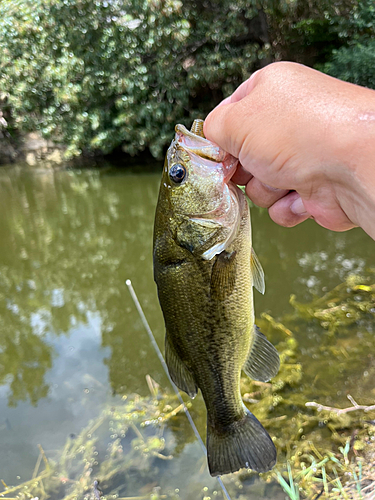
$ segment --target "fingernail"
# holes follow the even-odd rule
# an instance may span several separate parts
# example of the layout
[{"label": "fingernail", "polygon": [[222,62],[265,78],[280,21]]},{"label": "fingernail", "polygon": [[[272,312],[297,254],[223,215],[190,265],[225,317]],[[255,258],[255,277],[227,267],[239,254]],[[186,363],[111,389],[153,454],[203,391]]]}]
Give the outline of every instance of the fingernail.
[{"label": "fingernail", "polygon": [[305,215],[307,214],[307,210],[306,210],[302,200],[301,197],[299,197],[291,204],[290,208],[291,212],[297,215],[302,216],[300,215]]}]

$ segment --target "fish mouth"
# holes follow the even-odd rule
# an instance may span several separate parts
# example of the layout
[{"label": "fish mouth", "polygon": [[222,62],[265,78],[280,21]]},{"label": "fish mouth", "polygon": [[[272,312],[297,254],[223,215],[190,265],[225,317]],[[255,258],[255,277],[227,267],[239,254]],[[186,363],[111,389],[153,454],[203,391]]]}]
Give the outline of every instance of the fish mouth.
[{"label": "fish mouth", "polygon": [[238,164],[239,162],[240,161],[228,153],[226,153],[226,157],[222,163],[224,171],[224,182],[228,184],[237,169]]},{"label": "fish mouth", "polygon": [[202,161],[206,160],[212,164],[207,163],[206,166],[211,167],[213,162],[216,168],[222,168],[224,175],[224,182],[228,183],[236,171],[238,164],[238,160],[215,144],[204,137],[202,137],[188,130],[185,126],[178,124],[175,128],[175,137],[172,146],[179,147],[186,151],[186,152],[192,160],[196,154]]}]

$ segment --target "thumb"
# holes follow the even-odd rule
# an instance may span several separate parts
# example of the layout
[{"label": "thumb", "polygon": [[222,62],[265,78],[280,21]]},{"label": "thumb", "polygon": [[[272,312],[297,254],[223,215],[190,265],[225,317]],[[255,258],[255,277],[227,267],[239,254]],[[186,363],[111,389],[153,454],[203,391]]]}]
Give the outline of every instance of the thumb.
[{"label": "thumb", "polygon": [[239,158],[239,154],[246,135],[246,127],[243,127],[243,120],[239,117],[240,110],[238,109],[241,104],[241,101],[237,103],[222,104],[215,108],[206,118],[204,122],[204,133],[205,137],[216,144],[225,151],[237,158]]},{"label": "thumb", "polygon": [[[259,70],[252,74],[250,78],[244,82],[236,89],[234,93],[222,101],[207,117],[204,123],[204,133],[207,138],[218,145],[223,149],[238,158],[240,149],[243,141],[240,140],[237,134],[241,126],[241,111],[246,112],[243,105],[240,101],[249,95],[256,85],[258,78]],[[242,104],[237,107],[236,104]],[[240,113],[238,116],[237,111]]]}]

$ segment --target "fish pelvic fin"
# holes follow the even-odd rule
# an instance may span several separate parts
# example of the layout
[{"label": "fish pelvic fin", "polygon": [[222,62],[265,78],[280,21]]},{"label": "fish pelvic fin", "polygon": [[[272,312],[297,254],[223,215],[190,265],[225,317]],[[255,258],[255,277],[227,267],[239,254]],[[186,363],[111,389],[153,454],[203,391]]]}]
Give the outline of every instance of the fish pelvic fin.
[{"label": "fish pelvic fin", "polygon": [[185,364],[181,359],[174,348],[169,338],[167,332],[165,340],[165,360],[168,368],[169,374],[172,380],[177,387],[181,390],[185,392],[193,399],[197,394],[198,388],[195,382],[194,378],[192,374]]},{"label": "fish pelvic fin", "polygon": [[280,367],[280,360],[278,352],[274,346],[269,342],[265,336],[255,324],[254,326],[254,339],[247,359],[243,367],[243,371],[251,378],[258,381],[266,382],[276,376]]},{"label": "fish pelvic fin", "polygon": [[268,433],[252,413],[245,408],[245,413],[242,419],[234,422],[224,429],[219,431],[212,425],[208,418],[207,429],[207,453],[209,469],[211,476],[216,476],[235,472],[242,468],[249,468],[258,472],[265,472],[271,470],[276,462],[277,454],[275,446],[271,438]]}]

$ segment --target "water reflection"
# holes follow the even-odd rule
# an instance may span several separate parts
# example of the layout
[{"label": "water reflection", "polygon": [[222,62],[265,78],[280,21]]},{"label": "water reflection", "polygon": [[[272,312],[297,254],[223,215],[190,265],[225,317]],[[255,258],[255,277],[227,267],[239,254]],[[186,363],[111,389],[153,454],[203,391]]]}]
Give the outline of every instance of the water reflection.
[{"label": "water reflection", "polygon": [[46,334],[64,335],[78,324],[87,324],[88,311],[99,311],[102,323],[103,345],[111,348],[112,355],[107,361],[110,372],[111,384],[115,392],[121,392],[125,380],[131,379],[134,372],[145,370],[145,354],[132,336],[126,334],[134,320],[129,305],[125,305],[123,284],[126,277],[132,276],[140,287],[145,289],[145,281],[151,286],[150,245],[154,204],[157,186],[154,178],[144,186],[138,177],[127,176],[120,185],[117,176],[107,177],[104,184],[99,173],[41,172],[36,174],[8,171],[1,174],[0,223],[0,295],[0,383],[9,385],[9,403],[13,405],[28,398],[33,405],[49,392],[44,376],[51,367],[54,354],[52,347],[46,341]]},{"label": "water reflection", "polygon": [[[0,457],[0,471],[14,476],[19,468],[31,471],[36,459],[38,442],[46,443],[46,449],[61,447],[69,434],[78,432],[114,394],[148,393],[144,375],[149,374],[163,386],[168,387],[168,381],[149,342],[125,286],[125,279],[131,278],[159,345],[163,345],[164,329],[152,276],[152,226],[160,175],[128,175],[117,172],[86,171],[82,172],[5,170],[0,173],[0,441],[10,450],[11,460]],[[264,210],[253,209],[252,214],[255,247],[266,273],[266,295],[256,294],[256,312],[269,311],[277,318],[290,310],[289,298],[292,293],[302,302],[335,286],[351,272],[366,272],[373,264],[373,243],[360,229],[339,235],[324,230],[311,221],[289,230],[276,226]],[[182,459],[169,469],[163,481],[171,483],[172,468],[198,461],[199,448],[194,448],[194,437],[186,420],[179,419],[179,432],[174,432],[175,451]],[[310,346],[323,341],[321,331],[315,328],[300,334],[301,355],[308,359]],[[193,413],[200,431],[204,432],[206,418],[200,398],[194,402]]]},{"label": "water reflection", "polygon": [[[106,359],[113,393],[140,390],[140,373],[145,374],[149,368],[150,347],[143,335],[142,326],[128,298],[124,285],[125,278],[131,277],[158,337],[162,341],[163,329],[152,280],[151,249],[153,215],[158,186],[158,175],[101,175],[99,171],[82,172],[50,171],[30,172],[11,170],[1,172],[0,183],[0,253],[0,383],[9,385],[9,405],[28,400],[34,405],[49,392],[44,376],[52,365],[54,354],[52,346],[46,342],[46,334],[65,335],[78,324],[86,324],[89,311],[97,311],[101,319],[102,346],[110,349],[111,355]],[[360,230],[345,234],[333,234],[318,227],[312,221],[288,231],[273,224],[265,213],[253,210],[254,244],[266,270],[267,292],[264,297],[257,296],[258,310],[272,310],[273,314],[284,313],[291,292],[304,300],[309,289],[314,293],[335,285],[349,273],[363,271],[372,254],[366,236]]]}]

